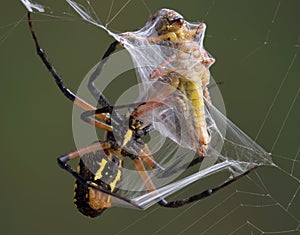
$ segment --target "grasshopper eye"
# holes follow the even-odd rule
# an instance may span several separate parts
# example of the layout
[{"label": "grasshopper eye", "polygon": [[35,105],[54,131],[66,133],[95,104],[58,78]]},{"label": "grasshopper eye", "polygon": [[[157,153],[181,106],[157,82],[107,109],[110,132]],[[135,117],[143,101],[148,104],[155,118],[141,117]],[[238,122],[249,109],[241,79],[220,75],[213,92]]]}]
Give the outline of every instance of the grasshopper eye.
[{"label": "grasshopper eye", "polygon": [[172,19],[174,20],[169,21],[170,23],[170,25],[178,24],[179,25],[183,25],[184,21],[185,20],[181,17],[177,17],[177,18]]}]

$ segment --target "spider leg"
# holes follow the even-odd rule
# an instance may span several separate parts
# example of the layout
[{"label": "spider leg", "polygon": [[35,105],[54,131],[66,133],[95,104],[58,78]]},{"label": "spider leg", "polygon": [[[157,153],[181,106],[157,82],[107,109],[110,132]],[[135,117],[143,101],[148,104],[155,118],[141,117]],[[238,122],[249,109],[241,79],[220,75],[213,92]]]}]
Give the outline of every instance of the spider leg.
[{"label": "spider leg", "polygon": [[142,158],[136,158],[134,159],[133,159],[135,166],[135,167],[140,175],[140,176],[145,184],[147,189],[147,190],[151,192],[156,190],[156,189],[148,174],[146,169],[145,168],[141,159]]},{"label": "spider leg", "polygon": [[248,174],[252,171],[258,167],[259,166],[254,166],[254,167],[235,177],[218,186],[211,189],[206,190],[198,194],[185,198],[186,199],[177,200],[169,202],[164,199],[158,202],[159,205],[165,207],[173,208],[177,208],[196,201],[200,200],[212,195],[218,191],[233,183],[242,177]]},{"label": "spider leg", "polygon": [[158,168],[163,171],[164,169],[161,165],[157,163],[152,155],[152,154],[147,144],[144,144],[144,147],[140,150],[139,155],[142,160],[151,168],[149,169],[156,169]]},{"label": "spider leg", "polygon": [[103,67],[107,61],[109,56],[114,52],[116,48],[119,43],[118,41],[114,41],[109,47],[102,58],[95,70],[90,77],[88,83],[88,89],[89,89],[91,93],[101,106],[106,107],[106,106],[110,106],[110,104],[106,98],[100,90],[96,87],[94,82],[101,72],[103,68]]},{"label": "spider leg", "polygon": [[[55,81],[57,85],[66,98],[67,98],[72,102],[78,106],[85,110],[92,110],[97,109],[76,95],[70,90],[66,87],[65,86],[61,77],[57,72],[54,67],[51,63],[44,51],[40,46],[32,24],[30,12],[28,12],[28,22],[31,34],[33,38],[36,48],[37,53],[51,74]],[[103,120],[106,120],[106,115],[102,114],[98,114],[97,117]],[[105,124],[104,124],[102,129],[109,130],[109,126]]]},{"label": "spider leg", "polygon": [[51,63],[44,51],[40,46],[36,35],[33,29],[30,12],[28,12],[28,22],[30,30],[31,33],[35,43],[37,53],[55,80],[56,83],[59,88],[66,97],[71,101],[75,103],[79,106],[86,110],[93,109],[93,106],[90,105],[83,100],[78,97],[71,91],[67,88],[65,86],[61,77],[57,72]]},{"label": "spider leg", "polygon": [[58,165],[63,169],[67,171],[71,174],[77,179],[81,181],[84,180],[71,166],[66,163],[69,161],[75,159],[85,154],[99,150],[107,149],[111,147],[109,143],[107,142],[97,142],[78,150],[73,151],[68,154],[61,156],[57,158]]},{"label": "spider leg", "polygon": [[[98,117],[99,114],[107,113],[111,113],[111,106],[108,106],[98,109],[84,111],[81,115],[80,118],[84,121],[94,126],[107,131],[111,131],[113,130],[112,126],[109,125],[100,121],[97,119],[95,117]],[[108,118],[104,121],[108,122],[108,121],[110,122],[109,118]],[[94,117],[92,117],[93,115]],[[108,127],[110,128],[107,128]]]}]

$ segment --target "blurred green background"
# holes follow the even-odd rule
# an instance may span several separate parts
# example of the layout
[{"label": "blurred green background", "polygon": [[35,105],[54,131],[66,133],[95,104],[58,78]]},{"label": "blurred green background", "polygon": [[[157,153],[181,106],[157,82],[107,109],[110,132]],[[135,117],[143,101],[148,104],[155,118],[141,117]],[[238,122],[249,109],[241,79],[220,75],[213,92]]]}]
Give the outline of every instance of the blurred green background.
[{"label": "blurred green background", "polygon": [[[205,48],[218,60],[211,69],[214,79],[225,83],[220,87],[225,103],[228,117],[250,136],[255,138],[266,117],[265,123],[256,142],[274,154],[274,161],[279,165],[278,169],[262,168],[257,171],[272,196],[268,197],[251,194],[252,186],[258,178],[256,174],[249,175],[255,180],[243,179],[214,196],[195,204],[179,209],[166,209],[155,206],[143,212],[124,208],[114,208],[106,211],[100,218],[92,219],[86,218],[77,212],[73,205],[73,179],[59,168],[56,163],[56,157],[75,149],[72,133],[72,104],[61,95],[48,72],[36,54],[26,21],[26,11],[19,1],[3,0],[1,4],[0,15],[0,55],[1,81],[0,92],[2,107],[0,122],[1,167],[0,174],[1,183],[0,204],[0,234],[10,235],[19,234],[200,234],[259,234],[263,232],[277,232],[290,230],[290,234],[298,234],[297,227],[300,219],[299,178],[300,180],[299,153],[299,89],[300,61],[299,56],[300,38],[300,0],[264,0],[240,1],[236,0],[182,1],[138,1],[132,0],[110,24],[110,28],[118,32],[134,30],[144,25],[149,16],[149,11],[153,13],[164,7],[177,10],[189,21],[205,21],[207,25]],[[64,1],[38,1],[42,4],[48,6],[54,12],[48,16],[42,15],[32,15],[40,42],[68,86],[75,91],[88,70],[99,60],[112,39],[102,30],[83,22],[70,9]],[[90,1],[97,11],[97,15],[105,22],[111,1]],[[116,0],[112,11],[116,12],[127,2]],[[236,192],[240,188],[247,193]],[[271,204],[270,208],[262,205]],[[278,202],[282,207],[274,205]],[[259,205],[248,206],[243,204]]]}]

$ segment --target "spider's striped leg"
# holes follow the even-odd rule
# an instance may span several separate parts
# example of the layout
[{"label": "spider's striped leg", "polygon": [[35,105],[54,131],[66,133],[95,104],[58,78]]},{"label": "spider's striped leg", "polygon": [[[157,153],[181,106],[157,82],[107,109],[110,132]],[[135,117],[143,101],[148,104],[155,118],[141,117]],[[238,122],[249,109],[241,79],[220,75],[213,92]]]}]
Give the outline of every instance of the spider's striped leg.
[{"label": "spider's striped leg", "polygon": [[[51,63],[43,49],[41,48],[36,35],[33,28],[30,12],[28,12],[28,22],[31,34],[33,38],[36,48],[37,53],[51,74],[60,90],[64,95],[66,97],[72,102],[76,105],[80,107],[84,110],[92,110],[97,109],[76,95],[70,90],[66,87],[65,86],[61,77],[57,72],[54,67]],[[96,116],[100,119],[105,120],[106,116],[103,114],[99,114]],[[109,128],[106,124],[105,126],[104,124],[103,129],[108,130]]]},{"label": "spider's striped leg", "polygon": [[[140,158],[136,158],[134,159],[133,159],[135,166],[140,176],[145,184],[148,191],[152,192],[156,190],[156,188],[153,183],[146,170],[144,165],[143,164],[142,160]],[[162,200],[164,200],[163,198]]]},{"label": "spider's striped leg", "polygon": [[144,162],[151,168],[149,169],[159,169],[163,171],[164,169],[160,164],[156,162],[147,144],[144,144],[143,148],[140,150],[139,155]]},{"label": "spider's striped leg", "polygon": [[252,171],[258,167],[256,166],[254,166],[254,167],[235,177],[229,180],[218,186],[211,189],[206,190],[198,194],[185,198],[186,199],[177,200],[169,202],[164,199],[158,202],[159,205],[165,207],[173,208],[177,208],[196,201],[200,200],[212,195],[218,191],[233,183],[242,177],[248,174]]},{"label": "spider's striped leg", "polygon": [[[84,121],[96,127],[107,131],[111,131],[113,130],[112,126],[111,126],[108,124],[107,123],[110,123],[110,118],[104,114],[107,113],[111,113],[111,106],[108,106],[98,109],[84,111],[81,115],[80,118]],[[105,123],[101,122],[98,118],[100,114],[101,115],[105,116],[105,118],[101,118],[101,120],[105,121],[106,123]]]},{"label": "spider's striped leg", "polygon": [[89,153],[94,152],[98,150],[102,150],[107,149],[111,147],[109,143],[105,142],[97,142],[78,150],[76,150],[65,155],[58,157],[57,160],[60,167],[67,171],[71,174],[77,179],[81,181],[84,181],[84,179],[78,174],[76,170],[74,170],[71,166],[66,163],[69,161],[75,159],[81,156]]}]

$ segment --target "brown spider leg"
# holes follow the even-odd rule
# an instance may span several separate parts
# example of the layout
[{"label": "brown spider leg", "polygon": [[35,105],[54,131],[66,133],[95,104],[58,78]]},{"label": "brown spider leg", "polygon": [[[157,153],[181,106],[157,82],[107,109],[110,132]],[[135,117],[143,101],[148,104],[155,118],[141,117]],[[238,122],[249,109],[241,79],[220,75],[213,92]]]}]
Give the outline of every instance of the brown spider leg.
[{"label": "brown spider leg", "polygon": [[149,148],[146,143],[139,153],[140,158],[151,168],[149,169],[154,169],[159,168],[163,170],[163,168],[155,161]]},{"label": "brown spider leg", "polygon": [[83,183],[86,183],[86,180],[80,175],[79,175],[77,171],[73,169],[70,165],[67,164],[68,161],[75,159],[85,154],[99,150],[107,149],[111,147],[109,143],[105,142],[99,142],[92,144],[81,149],[77,150],[76,150],[65,155],[61,156],[57,158],[58,165],[63,169],[65,170],[75,177],[75,178]]},{"label": "brown spider leg", "polygon": [[156,189],[156,188],[153,183],[147,172],[143,163],[140,158],[137,158],[133,159],[135,166],[135,167],[140,175],[140,176],[145,184],[148,191],[151,192],[155,191]]},{"label": "brown spider leg", "polygon": [[233,183],[244,176],[248,174],[252,171],[256,169],[259,166],[255,166],[250,169],[239,175],[233,178],[218,186],[211,189],[206,190],[200,193],[186,198],[181,200],[177,200],[169,202],[168,202],[164,199],[158,202],[159,205],[165,207],[173,208],[177,208],[193,202],[198,201],[212,195],[218,191]]},{"label": "brown spider leg", "polygon": [[[47,56],[43,50],[40,46],[36,35],[33,29],[30,13],[29,11],[28,14],[28,22],[30,30],[31,33],[35,43],[37,53],[51,74],[60,90],[64,95],[66,97],[72,102],[78,106],[85,110],[94,110],[97,109],[79,97],[77,96],[71,91],[67,88],[65,86],[62,79],[53,66],[49,60]],[[111,130],[111,127],[107,124],[97,121],[94,123],[90,123],[94,125],[96,125],[100,128],[109,131]],[[104,114],[98,114],[97,117],[98,118],[102,120],[107,120],[107,116]]]}]

